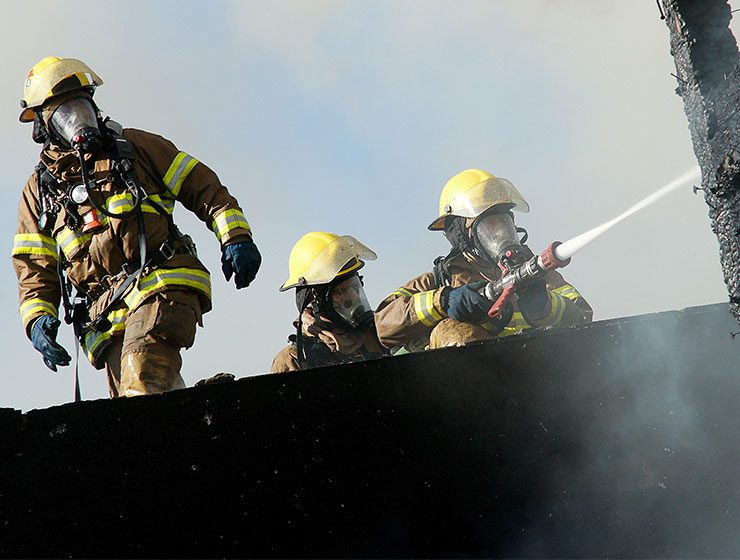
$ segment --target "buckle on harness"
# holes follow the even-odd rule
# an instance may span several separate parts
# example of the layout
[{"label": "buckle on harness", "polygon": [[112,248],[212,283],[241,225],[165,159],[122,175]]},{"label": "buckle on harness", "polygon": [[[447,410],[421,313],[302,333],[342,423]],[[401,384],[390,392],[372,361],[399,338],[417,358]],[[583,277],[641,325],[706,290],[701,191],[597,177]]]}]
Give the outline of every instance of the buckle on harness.
[{"label": "buckle on harness", "polygon": [[89,323],[89,327],[94,330],[101,333],[106,332],[112,328],[112,323],[107,317],[103,316],[99,316],[94,320]]},{"label": "buckle on harness", "polygon": [[170,244],[168,240],[160,246],[159,251],[163,257],[163,261],[169,260],[175,255],[175,251],[174,247]]}]

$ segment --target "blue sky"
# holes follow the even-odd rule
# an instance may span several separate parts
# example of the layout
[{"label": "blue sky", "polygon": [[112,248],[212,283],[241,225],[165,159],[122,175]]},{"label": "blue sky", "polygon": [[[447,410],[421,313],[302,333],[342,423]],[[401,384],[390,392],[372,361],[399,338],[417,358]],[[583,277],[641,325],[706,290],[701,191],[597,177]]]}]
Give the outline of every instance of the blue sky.
[{"label": "blue sky", "polygon": [[[440,1],[436,0],[148,2],[30,2],[4,5],[0,94],[5,188],[0,193],[5,233],[0,239],[0,251],[9,256],[20,190],[36,162],[39,147],[30,140],[30,126],[16,122],[23,82],[29,67],[46,55],[84,59],[105,81],[95,96],[102,109],[125,125],[160,133],[213,168],[243,206],[265,260],[254,286],[238,292],[221,277],[218,245],[212,234],[183,208],[175,213],[179,224],[196,239],[202,259],[213,275],[214,306],[190,351],[185,352],[183,374],[188,384],[223,370],[241,377],[264,373],[290,333],[295,310],[293,296],[276,291],[287,275],[287,257],[294,242],[306,231],[323,230],[354,235],[380,255],[365,268],[367,292],[372,305],[409,279],[430,269],[434,257],[449,249],[442,235],[425,230],[436,214],[439,192],[449,177],[468,167],[480,167],[511,180],[527,198],[533,211],[517,220],[530,231],[532,248],[538,250],[554,239],[564,240],[609,219],[696,164],[681,101],[676,95],[667,32],[654,3],[635,0]],[[563,273],[594,306],[597,320],[727,301],[717,251],[703,199],[686,188],[628,220],[579,253]],[[0,270],[1,350],[7,365],[0,379],[0,407],[32,409],[70,401],[73,393],[73,370],[50,373],[24,336],[17,313],[16,280],[8,259]],[[105,377],[82,361],[81,378],[84,398],[106,397]],[[69,328],[60,338],[73,351]],[[30,32],[29,13],[41,13]]]}]

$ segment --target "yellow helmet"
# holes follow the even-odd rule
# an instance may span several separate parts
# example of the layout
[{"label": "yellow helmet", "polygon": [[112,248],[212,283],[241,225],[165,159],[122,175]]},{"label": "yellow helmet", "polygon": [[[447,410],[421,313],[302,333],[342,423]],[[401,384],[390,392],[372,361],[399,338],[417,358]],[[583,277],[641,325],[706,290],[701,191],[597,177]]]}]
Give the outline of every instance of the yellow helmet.
[{"label": "yellow helmet", "polygon": [[34,121],[35,109],[41,106],[49,99],[63,93],[79,89],[87,89],[91,91],[103,84],[103,80],[84,63],[76,59],[53,57],[49,56],[43,59],[31,69],[25,81],[23,97],[21,101],[22,112],[19,119],[22,123]]},{"label": "yellow helmet", "polygon": [[377,255],[354,237],[346,235],[342,236],[327,232],[311,232],[306,234],[294,245],[289,258],[289,278],[281,286],[280,291],[284,291],[294,287],[324,284],[330,282],[336,277],[347,274],[361,268],[365,262],[360,259],[375,260]]},{"label": "yellow helmet", "polygon": [[468,218],[475,218],[490,208],[500,204],[507,204],[513,209],[523,212],[529,212],[529,204],[508,179],[496,177],[489,173],[480,169],[469,169],[457,174],[448,181],[441,192],[439,206],[439,216],[429,225],[428,230],[441,230],[445,228],[447,218],[453,216]]}]

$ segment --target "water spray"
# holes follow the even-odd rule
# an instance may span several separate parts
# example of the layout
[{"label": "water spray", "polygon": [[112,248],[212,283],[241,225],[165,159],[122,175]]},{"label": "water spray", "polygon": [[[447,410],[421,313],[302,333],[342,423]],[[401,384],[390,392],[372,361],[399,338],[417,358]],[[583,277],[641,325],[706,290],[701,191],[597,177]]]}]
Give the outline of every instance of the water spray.
[{"label": "water spray", "polygon": [[487,298],[495,302],[488,313],[489,317],[496,319],[501,316],[505,305],[517,290],[544,276],[548,271],[563,267],[569,264],[573,255],[614,226],[633,214],[649,206],[666,195],[684,185],[700,178],[700,168],[696,166],[676,179],[631,207],[620,215],[565,242],[553,242],[538,256],[534,256],[524,263],[505,272],[500,279],[488,283],[482,291]]}]

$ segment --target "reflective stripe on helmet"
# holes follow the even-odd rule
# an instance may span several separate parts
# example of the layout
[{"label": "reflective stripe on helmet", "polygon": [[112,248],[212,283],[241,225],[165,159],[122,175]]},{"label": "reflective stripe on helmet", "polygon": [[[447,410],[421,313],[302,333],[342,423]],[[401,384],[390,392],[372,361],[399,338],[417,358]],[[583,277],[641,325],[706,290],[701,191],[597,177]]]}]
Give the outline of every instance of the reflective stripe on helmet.
[{"label": "reflective stripe on helmet", "polygon": [[23,324],[26,327],[31,320],[40,315],[46,314],[58,317],[57,307],[53,304],[40,298],[32,298],[21,303],[19,310]]},{"label": "reflective stripe on helmet", "polygon": [[238,209],[227,209],[217,214],[214,219],[211,225],[212,230],[214,231],[219,241],[232,230],[241,228],[251,232],[251,229],[243,213]]},{"label": "reflective stripe on helmet", "polygon": [[13,256],[24,254],[49,256],[56,260],[58,258],[57,251],[57,245],[54,239],[45,235],[33,233],[24,233],[22,234],[15,234],[13,242],[13,246],[11,254]]},{"label": "reflective stripe on helmet", "polygon": [[211,285],[209,272],[191,268],[174,268],[172,269],[157,269],[146,275],[141,280],[124,299],[127,306],[132,309],[134,308],[151,295],[162,290],[163,288],[175,286],[192,288],[211,298]]},{"label": "reflective stripe on helmet", "polygon": [[177,196],[183,183],[194,167],[200,161],[184,152],[179,152],[170,165],[162,181],[173,196]]},{"label": "reflective stripe on helmet", "polygon": [[426,326],[433,327],[443,319],[439,312],[435,309],[434,302],[436,289],[424,292],[413,294],[414,309],[420,322]]}]

